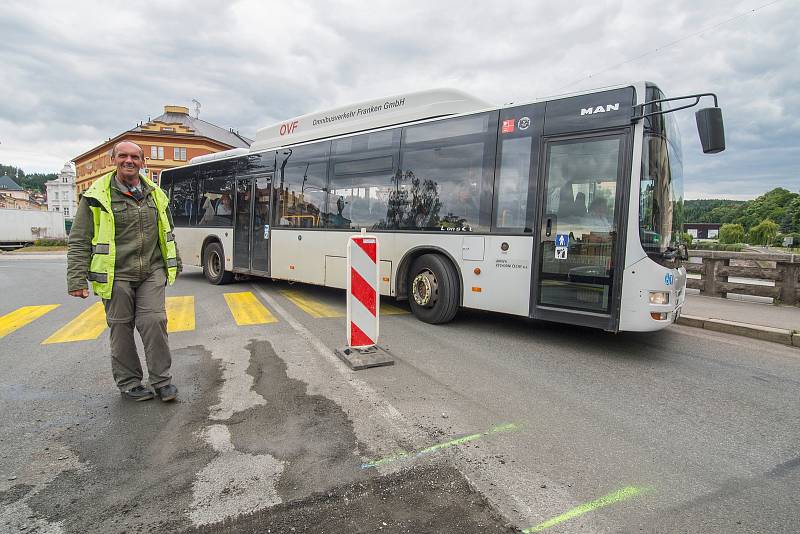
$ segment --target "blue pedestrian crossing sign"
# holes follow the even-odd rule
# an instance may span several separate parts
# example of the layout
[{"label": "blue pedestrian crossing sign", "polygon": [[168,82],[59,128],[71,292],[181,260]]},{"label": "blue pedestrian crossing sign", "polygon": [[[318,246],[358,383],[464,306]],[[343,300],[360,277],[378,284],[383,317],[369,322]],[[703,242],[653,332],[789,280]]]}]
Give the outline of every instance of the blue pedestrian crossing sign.
[{"label": "blue pedestrian crossing sign", "polygon": [[568,256],[569,236],[568,234],[557,234],[555,238],[555,259],[560,260],[566,260]]}]

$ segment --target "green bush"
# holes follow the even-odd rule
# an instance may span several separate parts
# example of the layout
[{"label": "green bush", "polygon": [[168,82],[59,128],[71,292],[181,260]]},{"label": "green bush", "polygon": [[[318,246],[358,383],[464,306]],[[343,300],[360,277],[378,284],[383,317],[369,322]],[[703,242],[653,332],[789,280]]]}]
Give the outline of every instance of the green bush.
[{"label": "green bush", "polygon": [[745,234],[743,226],[740,224],[729,224],[723,224],[719,232],[719,242],[725,244],[732,244],[745,242]]},{"label": "green bush", "polygon": [[694,250],[708,250],[727,251],[738,252],[742,251],[746,244],[740,243],[736,243],[726,244],[714,242],[701,242],[696,242],[692,248]]},{"label": "green bush", "polygon": [[682,232],[679,236],[679,241],[684,244],[688,247],[692,246],[693,239],[692,235],[687,232]]},{"label": "green bush", "polygon": [[771,220],[766,219],[750,229],[749,236],[749,241],[751,244],[766,245],[770,244],[778,233],[779,226]]},{"label": "green bush", "polygon": [[47,247],[60,247],[67,246],[67,241],[64,239],[39,239],[34,241],[34,246]]}]

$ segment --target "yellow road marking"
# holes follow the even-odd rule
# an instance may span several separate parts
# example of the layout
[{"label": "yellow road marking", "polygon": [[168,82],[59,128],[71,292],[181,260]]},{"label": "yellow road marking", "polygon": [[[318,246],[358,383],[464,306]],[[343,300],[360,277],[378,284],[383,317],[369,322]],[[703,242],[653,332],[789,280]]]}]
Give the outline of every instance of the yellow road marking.
[{"label": "yellow road marking", "polygon": [[387,304],[381,303],[380,308],[380,315],[394,315],[407,314],[410,312],[404,309]]},{"label": "yellow road marking", "polygon": [[225,293],[224,297],[232,314],[234,319],[238,325],[251,325],[273,323],[278,321],[270,312],[255,296],[252,292],[239,292],[237,293]]},{"label": "yellow road marking", "polygon": [[194,296],[177,296],[166,298],[167,326],[167,332],[191,331],[195,329],[195,319]]},{"label": "yellow road marking", "polygon": [[41,343],[48,344],[79,341],[96,339],[107,327],[104,307],[102,302],[96,302],[70,322]]},{"label": "yellow road marking", "polygon": [[307,298],[300,291],[290,290],[280,290],[281,293],[298,307],[313,317],[318,318],[341,317],[345,317],[345,311]]},{"label": "yellow road marking", "polygon": [[20,308],[1,317],[0,318],[0,339],[44,315],[59,306],[58,304],[52,304],[50,305],[26,306]]}]

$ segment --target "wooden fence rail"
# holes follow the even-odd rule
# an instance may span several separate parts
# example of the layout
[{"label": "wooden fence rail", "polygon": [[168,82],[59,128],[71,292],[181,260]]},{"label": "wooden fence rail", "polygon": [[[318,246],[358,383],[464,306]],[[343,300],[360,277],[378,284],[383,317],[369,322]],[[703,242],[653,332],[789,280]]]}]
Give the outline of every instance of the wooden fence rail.
[{"label": "wooden fence rail", "polygon": [[[797,305],[800,300],[798,278],[800,271],[800,255],[786,254],[711,251],[689,250],[690,262],[684,263],[688,273],[701,275],[700,279],[688,278],[687,287],[700,290],[701,294],[710,296],[723,297],[730,293],[774,298],[774,302],[789,305]],[[730,277],[770,281],[775,285],[760,285],[756,283],[738,282],[729,282]]]}]

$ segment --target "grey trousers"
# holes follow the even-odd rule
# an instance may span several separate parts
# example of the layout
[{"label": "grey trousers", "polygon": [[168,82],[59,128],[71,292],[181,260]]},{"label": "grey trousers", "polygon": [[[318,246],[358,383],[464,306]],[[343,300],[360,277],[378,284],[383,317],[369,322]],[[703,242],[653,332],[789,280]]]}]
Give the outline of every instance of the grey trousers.
[{"label": "grey trousers", "polygon": [[143,282],[131,282],[114,280],[111,298],[104,301],[107,323],[110,329],[110,340],[113,377],[119,389],[125,391],[142,384],[143,374],[134,339],[134,325],[138,331],[143,342],[149,377],[149,382],[152,387],[161,387],[170,383],[171,354],[168,343],[167,320],[165,305],[165,294],[166,276],[163,269],[158,269]]}]

